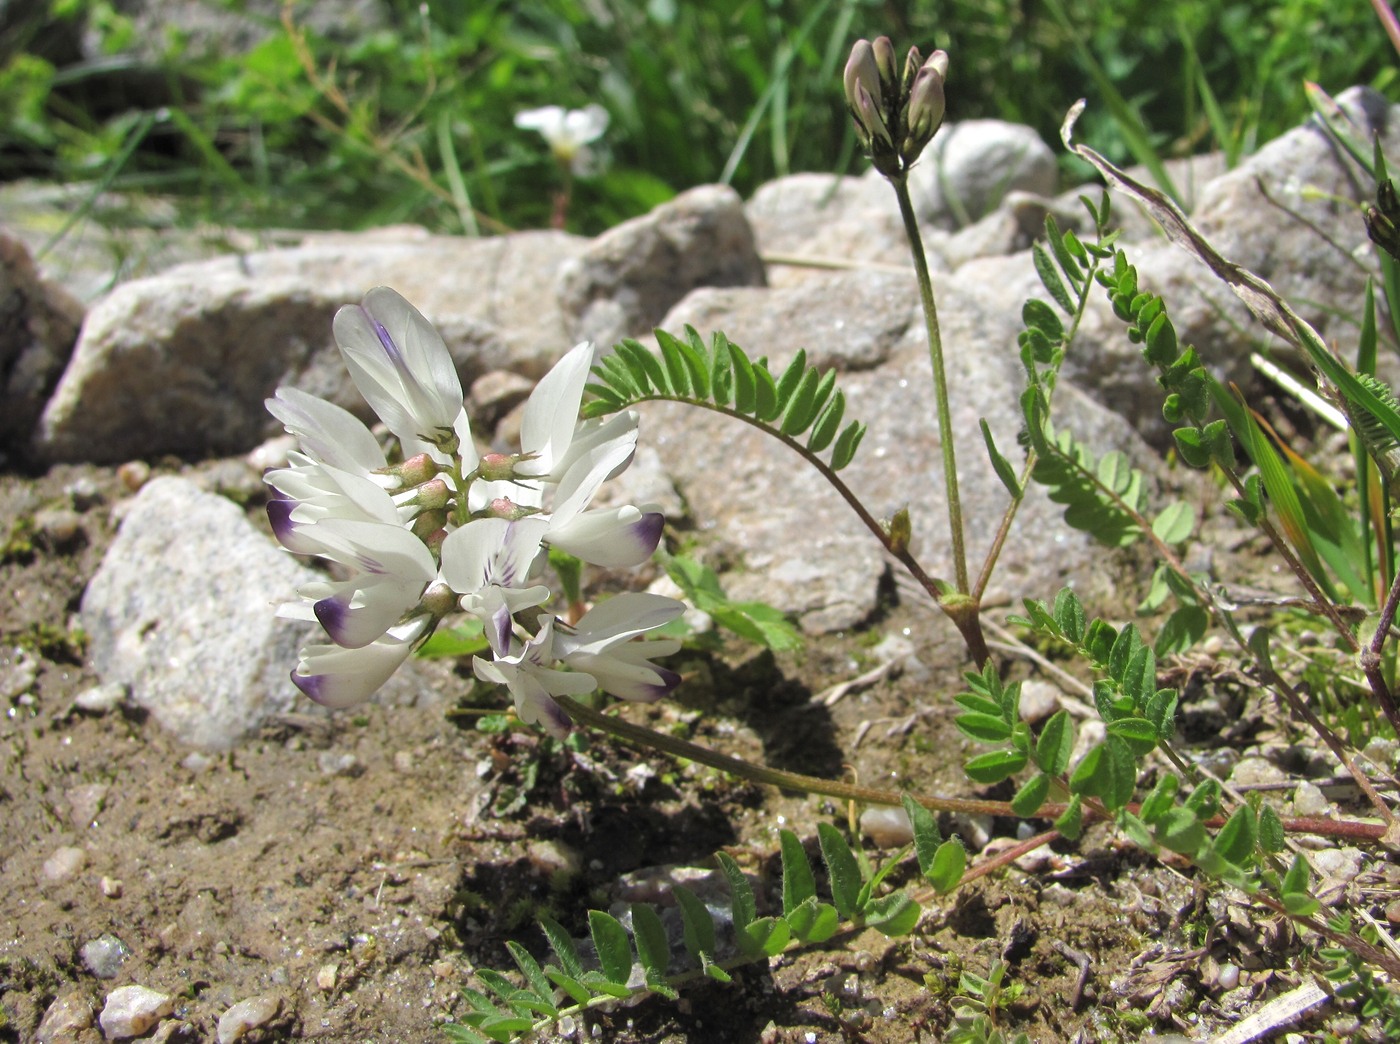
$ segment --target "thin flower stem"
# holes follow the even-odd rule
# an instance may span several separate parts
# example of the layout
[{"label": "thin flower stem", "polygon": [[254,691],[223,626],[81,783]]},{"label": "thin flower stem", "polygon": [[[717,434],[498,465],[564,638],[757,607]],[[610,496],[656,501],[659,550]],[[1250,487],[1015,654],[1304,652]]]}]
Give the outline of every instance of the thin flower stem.
[{"label": "thin flower stem", "polygon": [[1361,653],[1360,664],[1386,716],[1395,732],[1400,736],[1400,712],[1397,708],[1394,697],[1384,676],[1382,651],[1400,603],[1400,576],[1396,576],[1396,582],[1392,585],[1382,611],[1373,637]]},{"label": "thin flower stem", "polygon": [[[568,696],[557,696],[556,701],[571,717],[631,744],[657,750],[715,768],[730,775],[779,788],[869,804],[896,807],[903,802],[899,792],[829,780],[762,766],[628,721],[618,715],[600,712]],[[950,798],[936,795],[912,794],[914,800],[932,811],[946,811],[1020,818],[1056,819],[1067,810],[1064,803],[1046,803],[1031,817],[1018,816],[1007,801]],[[1363,821],[1301,818],[1283,820],[1284,830],[1364,840],[1380,839],[1385,825]],[[1111,814],[1093,799],[1084,806],[1088,818],[1111,819]],[[1223,827],[1226,818],[1219,816],[1205,822],[1208,827]],[[1136,813],[1139,806],[1130,803],[1128,810]]]},{"label": "thin flower stem", "polygon": [[956,464],[956,459],[941,335],[932,285],[924,248],[907,186],[907,175],[888,179],[894,189],[907,235],[918,282],[925,321],[931,361],[950,530],[956,589],[960,594],[971,594],[964,545],[964,533]]}]

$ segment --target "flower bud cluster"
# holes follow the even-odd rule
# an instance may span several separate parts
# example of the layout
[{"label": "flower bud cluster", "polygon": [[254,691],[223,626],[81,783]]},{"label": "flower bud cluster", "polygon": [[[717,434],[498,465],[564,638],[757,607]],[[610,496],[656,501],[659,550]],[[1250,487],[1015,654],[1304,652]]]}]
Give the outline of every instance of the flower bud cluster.
[{"label": "flower bud cluster", "polygon": [[562,735],[569,720],[552,697],[602,690],[632,700],[654,700],[678,684],[677,674],[650,662],[679,648],[674,640],[632,641],[684,611],[680,601],[634,592],[603,601],[572,624],[540,611],[551,593],[538,579],[552,547],[591,563],[611,567],[639,566],[659,543],[664,518],[651,507],[589,508],[601,484],[630,465],[637,437],[636,413],[577,423],[578,412],[592,360],[592,344],[576,345],[541,381],[524,406],[520,453],[477,455],[454,364],[440,335],[412,305],[391,289],[380,287],[338,312],[332,325],[341,354],[358,389],[398,441],[403,460],[392,466],[371,431],[348,411],[294,388],[282,387],[267,407],[301,443],[288,467],[267,473],[275,495],[267,507],[274,532],[284,548],[335,562],[345,579],[317,581],[300,588],[301,601],[280,607],[279,616],[320,623],[328,641],[303,647],[291,680],[310,698],[329,707],[346,707],[368,700],[450,612],[465,611],[482,621],[491,652],[473,661],[478,677],[509,686],[521,719]]},{"label": "flower bud cluster", "polygon": [[854,46],[844,72],[845,96],[861,143],[878,171],[888,178],[902,178],[917,159],[942,122],[945,110],[944,85],[949,67],[948,54],[938,49],[925,60],[916,47],[909,50],[902,75],[898,73],[894,47],[886,36],[872,42],[861,38]]}]

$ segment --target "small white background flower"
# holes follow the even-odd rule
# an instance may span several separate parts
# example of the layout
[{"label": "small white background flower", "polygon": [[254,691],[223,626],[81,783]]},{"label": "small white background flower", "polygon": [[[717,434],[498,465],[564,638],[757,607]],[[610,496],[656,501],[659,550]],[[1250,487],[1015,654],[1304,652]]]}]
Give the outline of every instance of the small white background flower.
[{"label": "small white background flower", "polygon": [[513,122],[520,129],[537,131],[544,137],[557,161],[577,176],[586,176],[596,169],[593,152],[587,147],[602,136],[609,124],[609,115],[602,106],[595,103],[578,110],[568,110],[554,105],[519,112]]}]

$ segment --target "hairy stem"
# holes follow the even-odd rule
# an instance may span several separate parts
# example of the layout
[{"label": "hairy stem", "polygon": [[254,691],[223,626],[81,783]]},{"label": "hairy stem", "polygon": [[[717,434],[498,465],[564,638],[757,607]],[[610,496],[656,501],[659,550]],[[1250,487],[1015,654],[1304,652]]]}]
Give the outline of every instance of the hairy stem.
[{"label": "hairy stem", "polygon": [[907,186],[907,177],[889,178],[894,189],[909,242],[919,287],[932,366],[940,444],[944,474],[956,588],[959,593],[966,595],[971,593],[966,562],[962,513],[959,493],[954,442],[941,335],[932,285],[925,252]]}]

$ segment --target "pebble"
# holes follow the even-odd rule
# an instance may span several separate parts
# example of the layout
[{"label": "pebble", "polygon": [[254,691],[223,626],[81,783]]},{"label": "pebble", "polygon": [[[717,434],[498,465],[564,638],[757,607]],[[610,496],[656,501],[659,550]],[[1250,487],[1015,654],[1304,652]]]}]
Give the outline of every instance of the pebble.
[{"label": "pebble", "polygon": [[1314,784],[1306,781],[1300,783],[1295,790],[1293,798],[1293,807],[1295,815],[1302,817],[1318,817],[1326,813],[1330,804],[1320,788]]},{"label": "pebble", "polygon": [[908,815],[903,808],[885,807],[871,807],[862,812],[859,822],[861,832],[879,848],[897,848],[912,842],[913,837],[912,828]]},{"label": "pebble", "polygon": [[107,997],[99,1021],[104,1034],[108,1040],[125,1039],[145,1035],[162,1017],[173,1012],[173,1001],[170,996],[140,985],[131,985],[115,989]]},{"label": "pebble", "polygon": [[218,1020],[217,1037],[219,1044],[231,1044],[243,1038],[248,1032],[264,1025],[277,1015],[281,1005],[280,998],[274,995],[260,995],[242,1000],[228,1008]]},{"label": "pebble", "polygon": [[327,963],[319,967],[316,976],[316,982],[317,988],[324,992],[330,992],[335,988],[338,976],[338,965],[334,963]]},{"label": "pebble", "polygon": [[90,476],[80,476],[64,488],[64,492],[70,499],[76,509],[80,511],[85,511],[101,503],[104,498],[101,490],[96,481]]},{"label": "pebble", "polygon": [[1022,683],[1019,708],[1021,718],[1029,723],[1034,724],[1047,719],[1060,709],[1062,695],[1058,687],[1042,680],[1034,679]]},{"label": "pebble", "polygon": [[577,851],[565,843],[557,840],[549,839],[532,842],[527,849],[526,858],[538,874],[549,879],[562,881],[574,878],[578,875],[582,867],[581,859]]},{"label": "pebble", "polygon": [[417,760],[411,751],[404,750],[396,751],[393,757],[393,766],[395,771],[404,774],[412,773],[416,764]]},{"label": "pebble", "polygon": [[69,508],[50,508],[37,511],[33,517],[35,527],[51,546],[61,549],[70,545],[82,534],[82,519],[78,513]]},{"label": "pebble", "polygon": [[1360,872],[1365,857],[1361,850],[1353,848],[1322,850],[1314,855],[1313,864],[1318,873],[1329,879],[1349,881],[1355,878]]},{"label": "pebble", "polygon": [[75,697],[74,704],[78,709],[95,714],[105,714],[117,709],[126,701],[128,694],[128,687],[122,682],[111,682],[93,686],[85,689]]},{"label": "pebble", "polygon": [[87,860],[87,854],[84,849],[70,846],[64,846],[57,849],[42,866],[42,875],[48,882],[57,884],[68,881],[83,869]]},{"label": "pebble", "polygon": [[364,770],[357,757],[351,753],[338,753],[331,751],[325,751],[318,755],[318,764],[322,774],[330,776],[356,776],[361,774]]},{"label": "pebble", "polygon": [[0,660],[0,698],[11,700],[27,692],[35,683],[38,671],[37,662],[26,653],[18,649],[9,650],[5,658]]},{"label": "pebble", "polygon": [[70,821],[76,830],[81,831],[93,824],[101,810],[109,789],[108,785],[97,783],[81,785],[69,788],[65,795],[70,811]]},{"label": "pebble", "polygon": [[82,961],[92,975],[99,979],[106,980],[116,978],[122,966],[130,956],[131,951],[121,939],[109,933],[105,933],[84,944],[80,951]]},{"label": "pebble", "polygon": [[269,469],[286,467],[289,462],[289,454],[297,448],[297,441],[292,435],[280,435],[269,439],[252,450],[245,459],[248,465],[260,473]]},{"label": "pebble", "polygon": [[94,1013],[91,999],[87,993],[80,989],[73,989],[61,994],[49,1005],[35,1033],[35,1044],[65,1044],[77,1038],[80,1032],[92,1026]]},{"label": "pebble", "polygon": [[139,491],[151,477],[151,467],[142,460],[128,461],[117,468],[117,475],[126,489],[133,493]]},{"label": "pebble", "polygon": [[120,879],[112,878],[107,876],[103,876],[100,881],[100,887],[104,896],[108,898],[120,898],[124,890],[124,882]]},{"label": "pebble", "polygon": [[1259,757],[1244,757],[1236,764],[1231,774],[1231,782],[1241,786],[1278,783],[1286,780],[1286,774],[1276,765],[1267,759]]}]

